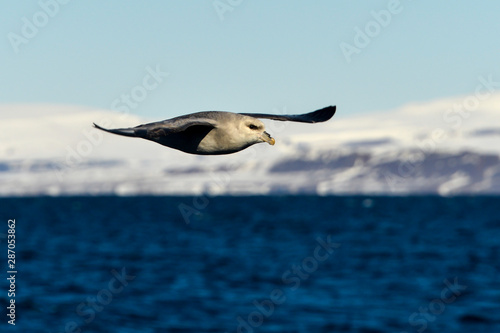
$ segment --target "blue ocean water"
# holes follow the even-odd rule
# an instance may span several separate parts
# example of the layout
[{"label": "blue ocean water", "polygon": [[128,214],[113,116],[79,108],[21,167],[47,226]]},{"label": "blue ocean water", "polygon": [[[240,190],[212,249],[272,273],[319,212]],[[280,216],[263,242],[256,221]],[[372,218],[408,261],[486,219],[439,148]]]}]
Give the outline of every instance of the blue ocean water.
[{"label": "blue ocean water", "polygon": [[345,197],[278,196],[274,197],[48,197],[0,199],[0,246],[2,275],[7,277],[7,220],[16,220],[16,326],[7,325],[8,283],[4,277],[0,287],[2,311],[0,327],[1,332],[334,332],[500,332],[500,197]]}]

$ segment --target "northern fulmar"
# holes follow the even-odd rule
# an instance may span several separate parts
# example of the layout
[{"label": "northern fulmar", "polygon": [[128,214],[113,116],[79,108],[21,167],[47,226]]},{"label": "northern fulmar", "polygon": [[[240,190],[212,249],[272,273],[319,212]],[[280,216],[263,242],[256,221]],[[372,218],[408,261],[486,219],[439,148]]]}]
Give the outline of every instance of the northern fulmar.
[{"label": "northern fulmar", "polygon": [[250,113],[236,113],[220,111],[206,111],[189,114],[162,121],[140,125],[132,128],[106,129],[94,123],[94,127],[107,132],[124,136],[142,138],[156,142],[162,145],[188,153],[200,155],[216,155],[236,153],[254,144],[264,142],[274,145],[276,141],[265,130],[265,126],[258,118],[286,121],[309,123],[314,123],[327,121],[335,114],[336,106],[329,106],[322,109],[305,114],[295,115],[281,115]]}]

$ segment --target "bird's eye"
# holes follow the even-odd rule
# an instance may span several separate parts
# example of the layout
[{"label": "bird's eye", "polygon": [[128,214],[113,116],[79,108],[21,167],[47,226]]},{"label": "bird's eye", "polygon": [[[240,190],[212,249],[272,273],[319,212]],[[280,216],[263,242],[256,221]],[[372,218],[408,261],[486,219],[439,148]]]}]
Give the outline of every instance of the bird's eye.
[{"label": "bird's eye", "polygon": [[249,127],[250,129],[255,130],[259,128],[255,125],[253,124],[250,124]]}]

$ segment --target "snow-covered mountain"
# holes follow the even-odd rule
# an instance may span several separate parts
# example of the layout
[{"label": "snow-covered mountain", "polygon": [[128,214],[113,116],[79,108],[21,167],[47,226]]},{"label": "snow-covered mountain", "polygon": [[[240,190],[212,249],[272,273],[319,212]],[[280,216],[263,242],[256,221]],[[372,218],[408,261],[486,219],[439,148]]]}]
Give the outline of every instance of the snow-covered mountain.
[{"label": "snow-covered mountain", "polygon": [[339,104],[337,115],[328,122],[314,125],[266,121],[267,129],[277,141],[275,146],[260,144],[236,154],[219,156],[195,156],[182,153],[145,140],[120,137],[98,131],[91,126],[93,122],[110,127],[132,126],[157,119],[147,119],[108,111],[56,105],[0,105],[0,196],[41,195],[108,194],[128,195],[139,194],[289,194],[438,194],[443,195],[500,193],[500,93],[481,98],[469,96],[403,106],[400,109],[347,118],[343,114],[345,107]]}]

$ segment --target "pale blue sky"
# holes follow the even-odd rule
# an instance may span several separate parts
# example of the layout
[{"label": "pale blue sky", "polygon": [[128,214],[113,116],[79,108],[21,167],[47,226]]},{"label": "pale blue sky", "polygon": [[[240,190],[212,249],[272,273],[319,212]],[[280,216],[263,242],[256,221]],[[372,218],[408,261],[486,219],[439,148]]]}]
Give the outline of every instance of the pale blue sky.
[{"label": "pale blue sky", "polygon": [[[337,104],[340,116],[391,109],[408,103],[473,93],[480,76],[492,75],[500,81],[500,1],[460,1],[450,2],[401,0],[396,14],[392,14],[390,23],[376,31],[369,44],[347,61],[340,47],[342,41],[355,46],[355,28],[365,29],[367,24],[376,29],[371,11],[386,10],[392,1],[272,1],[256,0],[184,1],[74,0],[60,6],[53,17],[43,14],[40,3],[53,3],[57,0],[26,1],[0,1],[0,103],[52,103],[77,105],[109,109],[124,94],[148,92],[130,112],[147,118],[162,119],[185,113],[206,110],[224,110],[240,112],[271,112],[275,109],[298,113],[333,104]],[[140,87],[149,69],[158,67],[169,75],[150,92]],[[24,16],[33,24],[34,16],[42,26],[27,42],[13,47],[13,34],[23,37]],[[231,6],[232,11],[226,11],[221,19],[215,7],[216,2]],[[151,87],[156,82],[147,80]]]}]

